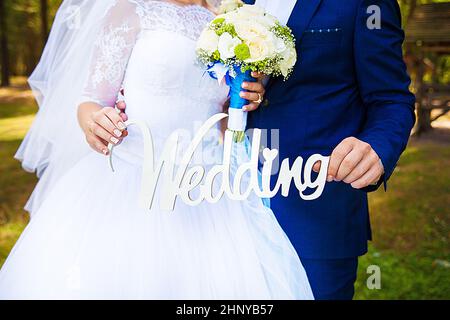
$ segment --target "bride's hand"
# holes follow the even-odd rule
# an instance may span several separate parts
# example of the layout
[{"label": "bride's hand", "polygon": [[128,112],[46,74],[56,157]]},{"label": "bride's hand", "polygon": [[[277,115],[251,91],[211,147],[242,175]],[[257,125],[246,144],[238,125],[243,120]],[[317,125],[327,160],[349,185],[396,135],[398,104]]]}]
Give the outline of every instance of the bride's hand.
[{"label": "bride's hand", "polygon": [[243,82],[242,88],[246,90],[241,92],[241,97],[251,102],[242,109],[245,111],[253,111],[259,108],[260,104],[264,101],[265,89],[263,82],[266,75],[256,72],[252,72],[252,76],[257,79],[257,82]]},{"label": "bride's hand", "polygon": [[114,108],[106,107],[102,107],[94,103],[84,103],[80,105],[78,112],[78,117],[80,125],[86,137],[86,140],[91,147],[96,151],[105,155],[109,155],[108,144],[111,143],[115,145],[119,144],[128,134],[123,120],[123,116],[118,114]]}]

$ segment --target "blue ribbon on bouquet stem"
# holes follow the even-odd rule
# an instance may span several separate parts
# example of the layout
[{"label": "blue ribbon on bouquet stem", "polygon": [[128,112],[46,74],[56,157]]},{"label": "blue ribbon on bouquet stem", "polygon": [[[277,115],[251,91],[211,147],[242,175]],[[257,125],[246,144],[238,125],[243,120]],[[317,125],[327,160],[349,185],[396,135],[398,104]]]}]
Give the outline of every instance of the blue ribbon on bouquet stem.
[{"label": "blue ribbon on bouquet stem", "polygon": [[219,62],[216,62],[207,69],[208,74],[214,79],[215,79],[221,84],[225,78],[226,83],[230,88],[229,94],[230,100],[228,126],[228,130],[233,131],[233,137],[235,142],[242,142],[245,137],[245,131],[247,123],[247,112],[243,111],[243,107],[250,102],[240,96],[240,91],[247,91],[241,88],[244,82],[256,82],[255,78],[251,76],[251,71],[249,70],[242,72],[240,66],[232,66],[234,72],[230,73],[230,68]]}]

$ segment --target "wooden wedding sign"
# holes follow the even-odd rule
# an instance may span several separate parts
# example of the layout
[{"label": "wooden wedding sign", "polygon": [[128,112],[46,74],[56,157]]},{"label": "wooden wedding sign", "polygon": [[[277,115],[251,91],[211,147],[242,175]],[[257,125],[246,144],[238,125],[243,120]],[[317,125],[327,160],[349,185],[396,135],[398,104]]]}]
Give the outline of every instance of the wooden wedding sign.
[{"label": "wooden wedding sign", "polygon": [[[258,171],[258,164],[261,139],[261,129],[255,129],[253,134],[250,161],[240,164],[231,181],[230,172],[231,153],[233,141],[232,132],[226,131],[224,141],[224,149],[222,163],[214,166],[207,173],[204,167],[200,165],[192,166],[191,161],[196,150],[201,143],[206,134],[228,115],[221,113],[213,116],[202,125],[190,142],[179,163],[176,160],[179,141],[179,133],[175,132],[167,139],[161,156],[157,159],[155,158],[153,141],[150,129],[144,122],[131,120],[126,123],[127,126],[137,126],[143,135],[144,157],[140,198],[140,203],[144,208],[151,209],[154,199],[157,186],[161,185],[161,197],[160,201],[161,209],[172,211],[178,196],[187,204],[194,206],[206,201],[210,203],[216,203],[225,195],[233,200],[246,200],[252,192],[262,198],[272,198],[281,190],[282,197],[288,196],[292,180],[302,200],[314,200],[320,197],[325,187],[329,158],[318,154],[313,155],[305,161],[302,157],[298,157],[291,166],[288,158],[282,161],[276,184],[271,189],[272,169],[273,163],[278,155],[278,150],[266,148],[262,152],[264,160],[261,171]],[[322,165],[316,178],[312,180],[313,166],[319,160]],[[243,191],[241,185],[244,177],[249,180]],[[221,178],[218,191],[213,192],[213,185],[217,187],[219,175]],[[191,193],[195,190],[200,190],[196,194],[196,198],[192,198]],[[110,152],[110,164],[113,171],[112,156],[113,152]],[[305,190],[314,190],[307,194]]]}]

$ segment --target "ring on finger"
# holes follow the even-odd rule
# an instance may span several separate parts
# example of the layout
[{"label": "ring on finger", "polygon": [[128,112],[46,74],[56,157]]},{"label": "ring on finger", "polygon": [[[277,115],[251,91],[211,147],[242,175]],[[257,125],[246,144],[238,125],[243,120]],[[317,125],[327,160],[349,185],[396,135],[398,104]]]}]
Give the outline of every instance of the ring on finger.
[{"label": "ring on finger", "polygon": [[257,99],[259,100],[253,101],[258,104],[262,103],[263,99],[263,96],[259,93],[257,93],[259,98]]}]

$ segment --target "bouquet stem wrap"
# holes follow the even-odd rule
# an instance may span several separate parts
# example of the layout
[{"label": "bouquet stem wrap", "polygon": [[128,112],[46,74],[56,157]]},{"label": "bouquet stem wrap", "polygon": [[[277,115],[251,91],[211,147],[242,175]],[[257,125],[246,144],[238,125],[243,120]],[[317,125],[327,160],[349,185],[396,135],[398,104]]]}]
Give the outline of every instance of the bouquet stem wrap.
[{"label": "bouquet stem wrap", "polygon": [[229,109],[228,130],[234,131],[233,137],[235,142],[243,142],[245,135],[245,131],[247,123],[247,113],[242,108],[250,102],[240,96],[240,91],[247,91],[241,88],[244,82],[256,82],[255,78],[251,76],[251,71],[242,72],[240,68],[236,68],[236,73],[235,77],[229,76],[227,78],[227,84],[230,88],[230,105]]},{"label": "bouquet stem wrap", "polygon": [[[243,111],[243,106],[248,104],[248,101],[240,97],[242,82],[253,82],[257,81],[251,75],[251,71],[256,71],[271,77],[283,76],[284,80],[288,79],[293,70],[297,60],[297,54],[294,35],[289,27],[283,25],[273,16],[257,5],[247,5],[240,1],[234,1],[237,5],[224,9],[224,13],[217,16],[202,32],[197,42],[196,51],[198,59],[206,68],[211,77],[221,83],[224,77],[230,88],[230,102],[228,130],[233,131],[234,141],[240,142],[244,140],[247,121],[247,113]],[[266,47],[262,56],[258,50],[250,50],[255,44]]]}]

